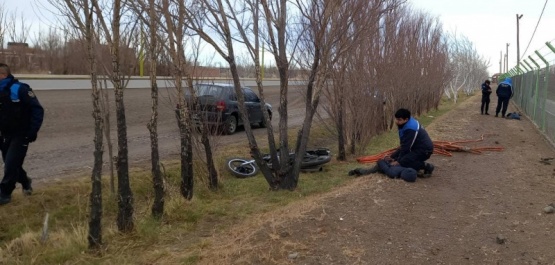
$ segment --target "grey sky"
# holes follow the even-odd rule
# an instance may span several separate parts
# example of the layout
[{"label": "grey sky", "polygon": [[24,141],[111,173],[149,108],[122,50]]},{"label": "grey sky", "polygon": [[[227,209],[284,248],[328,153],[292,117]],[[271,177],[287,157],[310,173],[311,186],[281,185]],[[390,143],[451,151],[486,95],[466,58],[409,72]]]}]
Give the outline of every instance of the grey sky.
[{"label": "grey sky", "polygon": [[[555,24],[555,2],[548,2],[534,37],[525,55],[524,52],[530,41],[546,0],[414,0],[409,0],[415,8],[427,12],[431,15],[439,17],[447,31],[456,32],[467,37],[475,44],[477,51],[490,61],[490,73],[495,73],[499,71],[500,52],[505,53],[506,43],[510,43],[509,48],[509,68],[515,67],[516,63],[516,14],[524,14],[520,21],[520,47],[521,57],[527,58],[529,54],[536,58],[533,51],[537,50],[551,62],[555,64],[555,55],[546,47],[545,42],[550,41],[555,45],[555,32],[552,28]],[[18,12],[24,12],[26,20],[33,25],[32,33],[41,30],[47,30],[50,24],[56,22],[55,16],[51,14],[52,8],[50,8],[46,0],[0,0],[8,10],[18,10]],[[34,33],[30,35],[32,39]]]}]

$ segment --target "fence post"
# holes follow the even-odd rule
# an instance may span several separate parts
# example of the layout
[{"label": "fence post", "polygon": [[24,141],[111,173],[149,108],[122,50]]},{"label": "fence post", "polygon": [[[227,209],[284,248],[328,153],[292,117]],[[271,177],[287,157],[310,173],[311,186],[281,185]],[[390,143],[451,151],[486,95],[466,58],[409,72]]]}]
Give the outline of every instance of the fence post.
[{"label": "fence post", "polygon": [[522,68],[524,68],[526,71],[527,72],[531,71],[525,66],[527,65],[521,64]]},{"label": "fence post", "polygon": [[[550,42],[546,42],[546,44],[553,53],[555,53],[555,47],[551,45],[551,43]],[[549,75],[551,75],[551,73],[548,69],[547,75],[548,74],[548,78],[547,76],[548,80],[550,78]],[[553,140],[555,140],[555,131],[554,129],[553,136]],[[547,101],[547,96],[546,99]]]},{"label": "fence post", "polygon": [[542,129],[545,133],[545,112],[547,111],[545,108],[545,103],[547,100],[547,92],[549,80],[549,63],[537,50],[536,53],[545,64],[547,66],[544,73],[545,83],[545,88],[543,92],[543,106]]},{"label": "fence post", "polygon": [[526,65],[531,69],[532,72],[534,68],[525,60],[523,60]]},{"label": "fence post", "polygon": [[509,73],[511,77],[514,76],[515,76],[515,72],[514,68],[510,70]]},{"label": "fence post", "polygon": [[546,42],[546,44],[555,54],[555,47],[551,45],[551,43],[550,42]]},{"label": "fence post", "polygon": [[537,125],[536,117],[536,113],[537,105],[539,97],[538,96],[539,78],[539,73],[541,68],[539,64],[530,56],[528,57],[537,68],[536,73],[535,91],[534,98],[535,96],[534,103],[534,107],[533,114],[534,120],[536,123]]}]

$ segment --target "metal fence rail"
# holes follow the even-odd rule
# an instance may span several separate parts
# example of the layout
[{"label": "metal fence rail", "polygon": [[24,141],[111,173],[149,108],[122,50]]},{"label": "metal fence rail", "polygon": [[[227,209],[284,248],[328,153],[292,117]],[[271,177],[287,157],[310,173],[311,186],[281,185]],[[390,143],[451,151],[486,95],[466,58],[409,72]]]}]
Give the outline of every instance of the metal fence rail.
[{"label": "metal fence rail", "polygon": [[[500,81],[509,76],[513,79],[514,96],[513,100],[521,109],[530,118],[552,143],[555,143],[555,65],[551,65],[541,54],[536,51],[537,56],[535,60],[529,56],[528,59],[523,61],[522,67],[516,67],[507,73],[501,76]],[[545,45],[555,54],[555,49],[549,42]],[[545,65],[543,68],[540,64]]]}]

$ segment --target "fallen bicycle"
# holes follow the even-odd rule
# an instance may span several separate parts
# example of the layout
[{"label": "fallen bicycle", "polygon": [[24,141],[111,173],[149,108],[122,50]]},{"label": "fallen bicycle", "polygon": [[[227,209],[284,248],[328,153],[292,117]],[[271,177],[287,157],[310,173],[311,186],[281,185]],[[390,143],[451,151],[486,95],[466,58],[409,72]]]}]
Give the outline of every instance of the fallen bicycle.
[{"label": "fallen bicycle", "polygon": [[[301,171],[308,172],[321,171],[323,170],[322,166],[331,161],[331,153],[329,149],[325,148],[318,148],[316,149],[311,149],[306,151],[301,164]],[[259,170],[257,165],[254,159],[234,158],[229,158],[226,163],[227,169],[235,176],[239,178],[245,178],[257,175]],[[270,155],[266,153],[262,158],[271,169],[272,167]],[[290,162],[294,161],[295,155],[294,153],[289,153]]]}]

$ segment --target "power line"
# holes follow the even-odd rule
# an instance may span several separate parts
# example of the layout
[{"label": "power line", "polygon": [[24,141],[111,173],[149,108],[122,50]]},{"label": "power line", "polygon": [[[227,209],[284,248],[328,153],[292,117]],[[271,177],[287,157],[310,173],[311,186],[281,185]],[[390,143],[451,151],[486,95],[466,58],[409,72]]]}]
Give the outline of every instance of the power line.
[{"label": "power line", "polygon": [[541,13],[535,28],[533,33],[527,46],[527,47],[524,52],[522,57],[520,59],[524,58],[524,55],[526,55],[526,53],[532,41],[537,29],[542,17],[545,10],[545,8],[547,4],[548,0],[546,0]]}]

